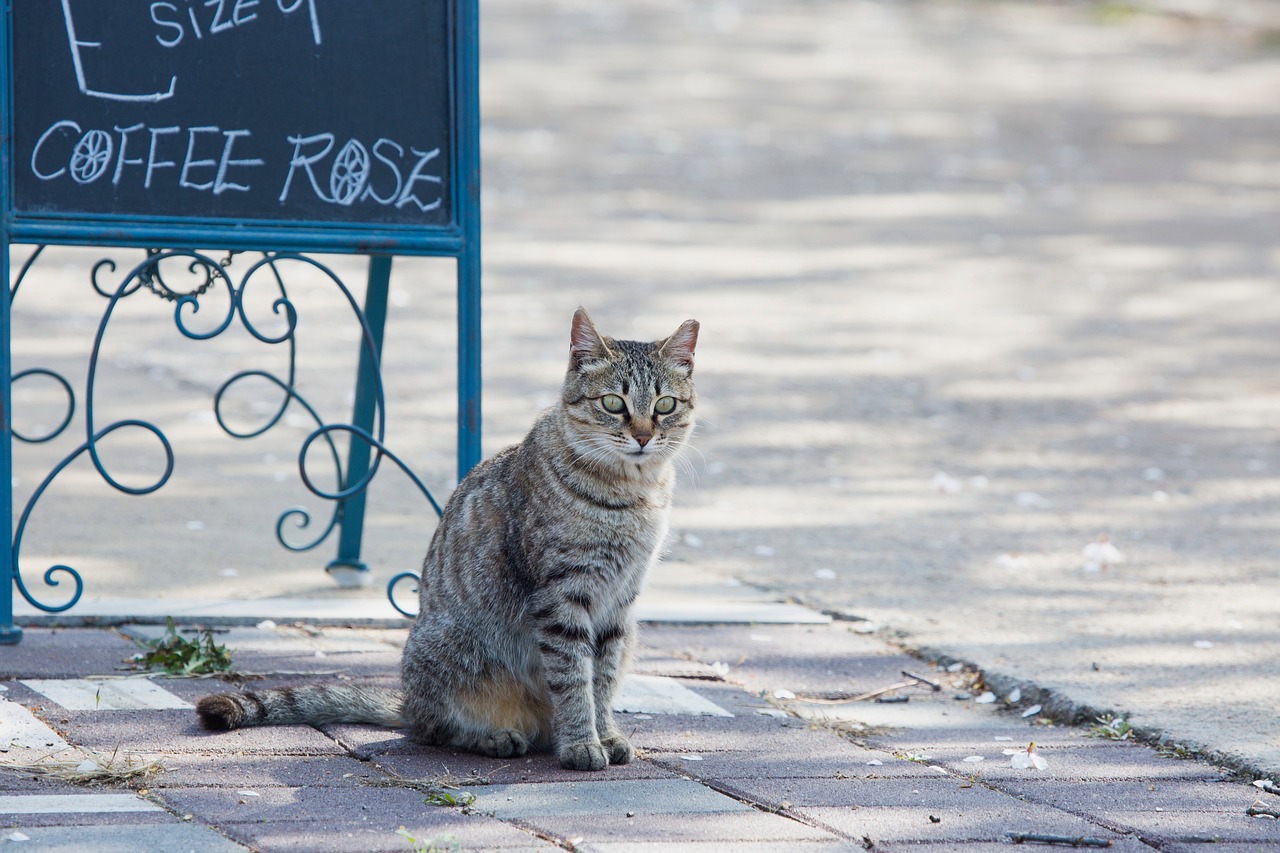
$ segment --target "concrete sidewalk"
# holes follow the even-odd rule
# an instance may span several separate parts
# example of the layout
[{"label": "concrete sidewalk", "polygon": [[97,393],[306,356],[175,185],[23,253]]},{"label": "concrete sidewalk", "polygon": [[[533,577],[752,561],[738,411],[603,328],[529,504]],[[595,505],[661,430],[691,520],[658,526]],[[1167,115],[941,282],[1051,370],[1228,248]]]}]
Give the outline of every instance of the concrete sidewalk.
[{"label": "concrete sidewalk", "polygon": [[[1116,712],[1147,737],[1280,779],[1280,381],[1280,300],[1275,299],[1280,237],[1280,62],[1267,29],[1131,12],[1130,4],[867,0],[599,3],[580,0],[487,0],[483,3],[485,452],[516,441],[559,387],[572,308],[584,304],[607,333],[657,338],[688,317],[699,318],[699,431],[672,521],[683,533],[668,564],[761,588],[982,671],[991,682],[1067,715]],[[238,328],[203,344],[180,339],[167,306],[143,292],[118,310],[106,339],[95,401],[99,418],[152,417],[174,441],[176,473],[165,489],[145,499],[117,495],[86,464],[67,468],[33,515],[22,554],[26,586],[50,605],[63,602],[71,584],[44,585],[46,568],[63,562],[82,571],[86,598],[66,616],[177,612],[291,619],[366,608],[395,618],[380,589],[392,574],[417,568],[432,531],[430,508],[391,470],[372,485],[365,547],[377,583],[365,592],[337,591],[321,571],[332,546],[297,555],[271,539],[284,508],[303,502],[316,513],[311,528],[283,525],[292,543],[317,534],[326,513],[298,482],[296,452],[312,423],[293,410],[269,436],[236,443],[214,425],[209,399],[227,376],[249,365],[281,371],[285,359]],[[447,262],[395,260],[387,344],[388,442],[444,498],[454,472],[452,270]],[[139,253],[71,249],[46,252],[14,303],[16,366],[65,369],[82,415],[84,358],[103,306],[88,288],[88,270],[105,254],[128,270]],[[298,386],[330,421],[347,416],[356,345],[350,314],[323,281],[290,281],[300,311]],[[133,485],[153,482],[164,462],[153,437],[134,432],[104,449],[110,469]],[[15,422],[35,436],[61,420],[68,404],[56,385],[30,380],[15,391]],[[84,434],[71,429],[55,443],[17,447],[19,505]],[[279,401],[269,392],[230,395],[237,426],[259,426]],[[1124,561],[1084,558],[1104,534]],[[362,262],[339,257],[334,268],[358,286]],[[221,317],[213,294],[196,323]]]},{"label": "concrete sidewalk", "polygon": [[[1086,842],[1125,851],[1280,850],[1280,822],[1248,811],[1280,812],[1280,798],[1200,762],[1050,723],[1014,697],[984,704],[972,672],[931,669],[842,623],[797,625],[645,625],[639,659],[615,707],[638,750],[638,761],[593,775],[562,770],[550,755],[498,760],[411,745],[398,732],[362,726],[280,727],[211,734],[199,729],[191,702],[225,686],[216,679],[131,678],[123,662],[139,649],[128,637],[157,637],[157,626],[126,626],[119,630],[34,628],[5,658],[7,677],[0,685],[0,847],[46,851],[416,851],[457,850],[741,853],[915,849],[919,843],[974,853],[1008,844],[1020,834]],[[248,688],[319,679],[394,684],[405,630],[299,626],[216,629]],[[129,779],[74,785],[54,773],[105,767],[115,772],[153,768]],[[1044,768],[1016,768],[1006,751],[1025,750],[1033,741]],[[804,700],[853,696],[915,681],[872,699],[821,704]],[[940,690],[902,674],[904,670],[938,683]]]}]

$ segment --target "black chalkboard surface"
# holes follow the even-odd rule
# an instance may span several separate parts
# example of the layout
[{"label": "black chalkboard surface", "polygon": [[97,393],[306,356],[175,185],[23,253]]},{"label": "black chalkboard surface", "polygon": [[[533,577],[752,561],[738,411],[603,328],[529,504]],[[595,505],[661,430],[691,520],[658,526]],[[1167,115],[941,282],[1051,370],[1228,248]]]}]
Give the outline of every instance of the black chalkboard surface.
[{"label": "black chalkboard surface", "polygon": [[11,205],[17,216],[118,216],[212,223],[272,222],[447,227],[455,223],[455,11],[451,0],[18,0],[11,7]]}]

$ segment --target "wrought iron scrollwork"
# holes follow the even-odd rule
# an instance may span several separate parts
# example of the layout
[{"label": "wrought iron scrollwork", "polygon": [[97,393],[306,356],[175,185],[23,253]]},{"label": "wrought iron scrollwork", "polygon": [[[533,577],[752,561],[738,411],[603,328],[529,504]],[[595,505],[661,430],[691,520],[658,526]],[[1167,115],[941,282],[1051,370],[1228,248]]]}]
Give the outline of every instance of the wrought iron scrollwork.
[{"label": "wrought iron scrollwork", "polygon": [[[297,310],[286,289],[282,266],[295,263],[309,266],[331,282],[344,297],[361,330],[363,345],[377,367],[377,356],[372,330],[351,290],[330,268],[302,254],[268,252],[244,269],[237,284],[228,270],[235,252],[220,260],[198,251],[148,249],[146,258],[113,284],[105,281],[118,270],[114,260],[104,257],[90,269],[90,286],[107,300],[91,349],[83,398],[85,439],[52,469],[27,500],[18,521],[12,545],[15,581],[23,597],[33,606],[48,613],[67,611],[79,601],[86,584],[77,569],[59,563],[44,571],[43,582],[52,588],[69,579],[74,590],[63,604],[46,604],[28,589],[20,568],[21,543],[33,510],[63,470],[86,455],[103,481],[119,492],[135,496],[155,492],[168,482],[174,467],[175,451],[163,431],[153,423],[133,417],[98,426],[93,398],[103,340],[119,301],[145,289],[174,304],[173,321],[180,334],[197,342],[217,337],[237,321],[259,343],[287,347],[287,365],[282,376],[265,369],[242,370],[232,375],[219,386],[213,397],[214,418],[222,430],[231,437],[248,440],[265,434],[282,421],[292,404],[300,406],[314,426],[300,447],[298,457],[301,480],[314,495],[334,505],[322,530],[302,543],[289,541],[284,532],[290,521],[300,530],[312,525],[311,512],[303,507],[288,508],[277,519],[275,533],[281,545],[291,551],[307,551],[323,543],[341,522],[342,501],[366,489],[386,458],[402,471],[422,493],[438,516],[442,509],[424,482],[385,444],[385,402],[380,370],[374,370],[375,421],[372,432],[347,423],[328,423],[295,387]],[[151,434],[160,444],[164,461],[163,471],[153,480],[137,485],[126,484],[109,470],[97,448],[104,439],[123,430],[141,430]],[[240,383],[255,378],[277,388],[281,396],[264,423],[248,430],[234,427],[223,408],[229,391]],[[14,432],[14,437],[31,444],[50,441],[65,432],[73,422],[77,399],[72,384],[55,370],[37,366],[14,374],[11,382],[52,380],[66,397],[65,410],[57,426],[39,436]],[[284,318],[282,332],[270,334],[252,319],[244,296],[252,283],[265,278],[272,286],[271,313]],[[344,464],[335,435],[342,433],[369,446],[372,456],[366,471],[353,481]],[[225,287],[228,300],[226,313],[214,318],[207,328],[197,329],[192,319],[203,310],[201,299],[217,287]],[[308,468],[309,449],[319,440],[333,469],[334,490],[322,488]],[[165,276],[163,264],[184,263],[194,282],[185,291]],[[21,268],[8,296],[15,300],[21,283],[45,247],[37,247]],[[406,616],[414,615],[395,601],[394,589],[409,573],[394,577],[387,593],[394,608]]]}]

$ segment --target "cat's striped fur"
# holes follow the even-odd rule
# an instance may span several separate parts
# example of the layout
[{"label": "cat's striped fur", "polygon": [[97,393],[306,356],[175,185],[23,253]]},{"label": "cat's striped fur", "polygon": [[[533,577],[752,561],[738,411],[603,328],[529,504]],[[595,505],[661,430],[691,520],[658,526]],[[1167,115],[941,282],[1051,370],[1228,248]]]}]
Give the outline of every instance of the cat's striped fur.
[{"label": "cat's striped fur", "polygon": [[699,324],[689,319],[670,337],[650,344],[602,337],[582,308],[573,317],[569,365],[559,404],[541,414],[524,440],[474,468],[449,500],[424,562],[417,617],[404,650],[401,692],[354,686],[310,686],[206,697],[196,706],[203,724],[212,729],[283,723],[367,722],[406,727],[413,739],[506,758],[532,749],[555,749],[563,767],[592,770],[633,759],[633,749],[612,720],[611,701],[626,666],[635,632],[631,606],[666,537],[674,477],[672,461],[693,430],[696,399],[692,373]]}]

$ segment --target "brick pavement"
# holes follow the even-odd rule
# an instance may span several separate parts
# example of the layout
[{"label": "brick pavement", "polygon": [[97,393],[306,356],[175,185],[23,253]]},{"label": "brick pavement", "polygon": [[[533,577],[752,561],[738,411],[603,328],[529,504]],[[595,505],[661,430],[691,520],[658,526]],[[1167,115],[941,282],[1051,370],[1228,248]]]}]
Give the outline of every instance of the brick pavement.
[{"label": "brick pavement", "polygon": [[[646,625],[635,672],[644,677],[620,699],[622,725],[639,749],[636,763],[592,774],[565,771],[548,755],[499,760],[412,745],[399,732],[363,726],[287,727],[206,734],[185,704],[223,685],[215,680],[154,678],[145,692],[120,669],[137,647],[118,629],[30,629],[23,645],[4,648],[0,725],[0,846],[34,850],[233,851],[591,850],[603,853],[894,850],[925,842],[970,853],[1009,846],[1011,832],[1094,838],[1120,851],[1280,850],[1280,822],[1245,814],[1255,802],[1280,811],[1280,799],[1205,763],[1162,755],[1148,746],[1096,737],[1081,728],[1055,724],[1004,698],[981,705],[974,673],[940,671],[840,622],[827,625]],[[319,677],[393,683],[402,630],[268,628],[218,632],[256,685]],[[73,767],[94,754],[104,761],[118,749],[136,763],[164,768],[131,781],[75,785],[14,766],[60,762]],[[904,681],[903,669],[939,682],[940,691],[919,683],[885,694],[910,701],[815,703],[805,699],[850,697]],[[1003,750],[1024,748],[1034,740],[1047,768],[1017,770]],[[71,690],[62,685],[95,676],[111,690]],[[468,806],[432,805],[441,789]],[[75,697],[111,695],[110,708]],[[155,635],[154,626],[121,629],[140,636]]]}]

